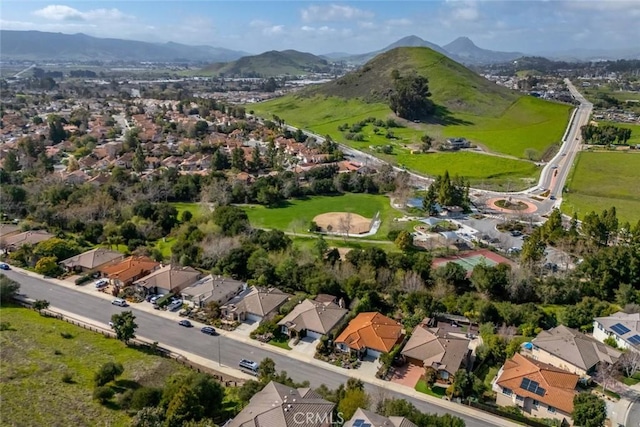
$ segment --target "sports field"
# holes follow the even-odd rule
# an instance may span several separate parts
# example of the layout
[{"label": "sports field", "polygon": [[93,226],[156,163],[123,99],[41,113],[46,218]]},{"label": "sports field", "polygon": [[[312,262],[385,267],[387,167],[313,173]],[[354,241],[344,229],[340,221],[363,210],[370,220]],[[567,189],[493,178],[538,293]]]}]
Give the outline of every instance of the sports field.
[{"label": "sports field", "polygon": [[640,153],[606,152],[580,152],[567,183],[568,192],[563,195],[562,211],[570,216],[576,211],[580,219],[593,210],[599,214],[604,210],[615,206],[619,220],[623,222],[628,221],[633,224],[640,220]]},{"label": "sports field", "polygon": [[450,262],[456,263],[464,268],[468,273],[472,272],[475,266],[483,263],[489,266],[494,266],[500,263],[504,263],[511,264],[511,261],[493,252],[486,250],[479,250],[461,254],[454,256],[439,258],[434,259],[432,264],[434,268],[442,267],[443,266]]},{"label": "sports field", "polygon": [[260,205],[251,205],[243,206],[249,218],[251,225],[258,228],[279,229],[303,234],[308,233],[309,226],[312,220],[318,215],[331,212],[351,212],[367,218],[373,218],[378,211],[383,222],[375,238],[384,238],[389,231],[394,218],[403,216],[400,212],[391,207],[389,198],[382,195],[360,194],[349,193],[344,195],[332,196],[316,196],[303,199],[294,199],[284,202],[280,206],[268,208]]}]

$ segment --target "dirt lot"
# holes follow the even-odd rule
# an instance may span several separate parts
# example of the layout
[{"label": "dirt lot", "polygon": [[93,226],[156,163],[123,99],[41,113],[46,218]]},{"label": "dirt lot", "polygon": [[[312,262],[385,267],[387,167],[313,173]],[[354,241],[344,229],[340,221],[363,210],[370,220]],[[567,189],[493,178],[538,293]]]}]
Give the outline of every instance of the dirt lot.
[{"label": "dirt lot", "polygon": [[338,233],[359,234],[367,233],[370,229],[372,219],[369,219],[357,214],[345,212],[332,212],[318,215],[313,220],[321,229],[323,232]]}]

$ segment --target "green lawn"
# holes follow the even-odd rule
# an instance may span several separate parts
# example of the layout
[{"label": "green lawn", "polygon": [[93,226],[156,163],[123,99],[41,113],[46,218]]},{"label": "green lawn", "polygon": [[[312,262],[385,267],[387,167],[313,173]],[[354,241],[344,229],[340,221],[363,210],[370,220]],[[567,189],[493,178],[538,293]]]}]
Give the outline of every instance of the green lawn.
[{"label": "green lawn", "polygon": [[[37,312],[17,307],[0,307],[0,319],[11,324],[11,330],[0,331],[0,393],[2,397],[2,418],[6,425],[69,426],[75,425],[98,426],[130,426],[130,418],[124,411],[118,410],[116,404],[109,407],[101,405],[92,399],[94,373],[104,362],[113,361],[122,363],[125,370],[118,384],[125,384],[132,379],[144,386],[162,386],[166,377],[177,371],[186,369],[172,360],[150,355],[138,350],[126,347],[123,343],[59,320],[40,316]],[[66,372],[72,375],[73,383],[64,383],[61,379]],[[72,338],[66,339],[61,336],[63,332],[71,334]]]},{"label": "green lawn", "polygon": [[291,348],[288,343],[289,343],[290,338],[286,335],[282,334],[279,334],[269,341],[268,343],[277,347],[287,350],[291,350]]},{"label": "green lawn", "polygon": [[600,213],[604,210],[615,206],[619,220],[623,222],[628,221],[634,225],[640,218],[640,193],[639,189],[640,177],[640,153],[606,152],[580,152],[567,184],[568,192],[563,195],[562,211],[570,215],[577,211],[579,218],[592,211]]},{"label": "green lawn", "polygon": [[392,226],[393,218],[403,216],[400,212],[391,207],[389,198],[382,195],[360,194],[347,193],[343,195],[333,196],[315,196],[304,199],[294,199],[286,201],[278,207],[269,208],[261,205],[252,205],[244,206],[252,226],[259,228],[277,229],[302,233],[307,233],[310,223],[316,215],[331,212],[350,212],[358,214],[371,219],[379,210],[382,220],[381,227],[375,236],[368,237],[369,239],[384,238]]},{"label": "green lawn", "polygon": [[437,398],[442,398],[446,393],[446,389],[439,387],[431,387],[433,388],[428,387],[424,379],[420,379],[416,385],[415,388],[416,391],[430,395]]}]

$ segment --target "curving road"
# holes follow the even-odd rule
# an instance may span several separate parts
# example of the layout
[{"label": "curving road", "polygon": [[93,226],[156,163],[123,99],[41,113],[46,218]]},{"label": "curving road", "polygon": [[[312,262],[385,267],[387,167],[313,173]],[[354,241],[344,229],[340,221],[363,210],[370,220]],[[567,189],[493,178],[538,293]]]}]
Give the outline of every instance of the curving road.
[{"label": "curving road", "polygon": [[[314,387],[324,384],[331,388],[335,388],[347,381],[349,375],[306,363],[269,349],[269,344],[262,348],[239,341],[223,335],[216,337],[205,336],[196,328],[189,329],[178,326],[176,321],[136,308],[135,304],[129,308],[135,313],[139,335],[210,360],[228,367],[235,367],[241,358],[260,360],[266,357],[272,358],[279,370],[286,370],[295,381],[309,380]],[[45,299],[50,302],[52,308],[58,308],[106,325],[112,315],[124,309],[112,305],[103,297],[96,296],[25,274],[15,270],[2,272],[8,277],[19,282],[21,286],[20,292],[33,299]],[[441,406],[390,389],[386,389],[367,382],[366,389],[374,399],[382,397],[394,397],[406,399],[424,412],[441,414],[450,413],[463,419],[468,427],[517,426],[515,424],[491,415],[478,412],[464,406],[445,402]],[[455,410],[448,409],[445,404],[454,406]]]}]

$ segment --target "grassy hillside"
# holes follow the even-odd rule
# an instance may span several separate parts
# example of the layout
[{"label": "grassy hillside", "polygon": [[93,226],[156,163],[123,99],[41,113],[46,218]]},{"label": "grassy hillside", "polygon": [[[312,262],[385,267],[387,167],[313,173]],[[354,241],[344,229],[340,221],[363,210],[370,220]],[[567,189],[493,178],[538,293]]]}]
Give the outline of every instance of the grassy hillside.
[{"label": "grassy hillside", "polygon": [[326,60],[312,54],[293,50],[288,50],[284,51],[270,51],[257,55],[244,57],[232,62],[226,63],[218,63],[212,64],[204,68],[203,72],[216,75],[235,76],[256,76],[267,77],[287,74],[294,75],[306,74],[310,72],[317,72],[326,71],[329,65]]},{"label": "grassy hillside", "polygon": [[462,65],[433,50],[423,47],[405,47],[394,49],[379,55],[364,65],[361,69],[328,83],[310,89],[305,93],[346,98],[358,98],[368,102],[385,101],[388,93],[393,87],[392,71],[396,69],[403,75],[414,72],[427,77],[434,102],[452,112],[467,113],[483,116],[498,116],[519,98],[519,94],[485,79]]},{"label": "grassy hillside", "polygon": [[[130,426],[130,417],[115,404],[103,405],[92,399],[94,373],[107,361],[122,362],[125,374],[112,387],[120,392],[137,384],[156,387],[163,385],[166,378],[177,371],[187,370],[173,360],[147,354],[136,349],[127,347],[121,342],[58,320],[41,316],[37,312],[18,307],[4,306],[0,308],[0,319],[10,324],[10,328],[0,332],[0,393],[2,397],[2,425],[27,426]],[[71,381],[66,383],[61,380],[65,373],[71,374]],[[64,338],[61,333],[67,333],[70,338]]]},{"label": "grassy hillside", "polygon": [[[522,180],[520,187],[524,188],[540,172],[533,163],[517,159],[526,159],[525,150],[532,149],[541,155],[551,146],[560,142],[569,118],[571,106],[546,101],[521,94],[496,85],[446,57],[427,48],[398,48],[380,55],[369,62],[360,70],[328,83],[307,89],[303,92],[250,106],[258,115],[265,117],[276,115],[293,125],[311,130],[358,149],[380,155],[376,149],[383,145],[393,145],[393,156],[383,156],[387,160],[425,174],[433,175],[441,173],[445,167],[452,173],[460,174],[499,188],[513,180]],[[386,138],[386,130],[380,131],[370,124],[363,128],[361,141],[348,141],[338,127],[345,124],[351,125],[371,117],[378,119],[396,118],[386,103],[386,95],[392,88],[391,73],[395,68],[404,74],[413,70],[428,77],[433,100],[439,107],[439,114],[429,123],[416,123],[399,120],[405,127],[392,129],[394,139]],[[435,153],[427,155],[415,154],[415,149],[425,132],[440,142],[449,137],[466,137],[486,151],[513,158],[498,157],[475,153]]]},{"label": "grassy hillside", "polygon": [[637,190],[640,179],[640,153],[604,152],[580,152],[567,184],[568,192],[564,194],[562,208],[565,213],[571,215],[576,211],[581,220],[586,214],[592,211],[600,213],[605,209],[616,207],[617,215],[621,222],[628,221],[634,225],[640,218],[640,194]]}]

